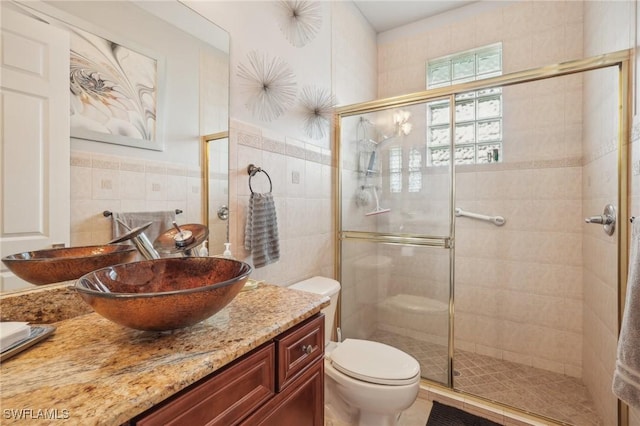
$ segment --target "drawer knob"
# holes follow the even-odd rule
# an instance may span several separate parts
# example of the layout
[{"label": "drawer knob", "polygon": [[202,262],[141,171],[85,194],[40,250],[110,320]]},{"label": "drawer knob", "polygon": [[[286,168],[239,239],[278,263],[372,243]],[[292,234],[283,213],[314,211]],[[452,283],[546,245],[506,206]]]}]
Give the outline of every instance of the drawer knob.
[{"label": "drawer knob", "polygon": [[313,349],[312,345],[303,345],[302,347],[302,351],[306,354],[312,354],[310,353],[314,350]]}]

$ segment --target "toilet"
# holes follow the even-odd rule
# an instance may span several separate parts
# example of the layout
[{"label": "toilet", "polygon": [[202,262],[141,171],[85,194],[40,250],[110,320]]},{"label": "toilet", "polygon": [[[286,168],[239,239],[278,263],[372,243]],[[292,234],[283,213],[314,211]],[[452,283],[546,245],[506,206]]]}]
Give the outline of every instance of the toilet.
[{"label": "toilet", "polygon": [[418,395],[420,379],[420,367],[418,362],[408,354],[394,347],[377,342],[358,339],[346,339],[342,342],[329,341],[332,333],[340,285],[337,281],[324,277],[315,277],[293,284],[288,288],[319,294],[330,298],[330,305],[322,311],[325,315],[325,405],[331,415],[342,421],[363,426],[392,426],[397,424],[400,414],[414,403]]}]

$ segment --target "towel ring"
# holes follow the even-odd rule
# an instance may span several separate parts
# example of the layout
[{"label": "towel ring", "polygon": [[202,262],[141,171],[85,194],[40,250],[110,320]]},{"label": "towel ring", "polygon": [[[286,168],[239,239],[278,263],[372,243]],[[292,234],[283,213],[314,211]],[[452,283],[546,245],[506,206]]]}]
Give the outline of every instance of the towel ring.
[{"label": "towel ring", "polygon": [[265,174],[267,176],[270,186],[269,192],[271,193],[273,188],[272,182],[270,177],[268,173],[260,167],[255,166],[254,164],[250,164],[247,168],[247,171],[249,175],[249,187],[252,194],[254,193],[254,192],[251,185],[251,180],[257,173],[261,172]]}]

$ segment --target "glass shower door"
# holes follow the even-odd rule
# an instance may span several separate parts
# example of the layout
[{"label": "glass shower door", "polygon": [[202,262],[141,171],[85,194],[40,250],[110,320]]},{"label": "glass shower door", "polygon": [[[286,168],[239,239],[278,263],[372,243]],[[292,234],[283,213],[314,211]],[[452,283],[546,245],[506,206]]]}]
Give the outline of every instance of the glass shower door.
[{"label": "glass shower door", "polygon": [[[338,115],[338,182],[339,278],[343,283],[342,318],[343,337],[358,337],[387,342],[419,359],[424,377],[464,393],[565,424],[596,425],[626,418],[625,407],[611,393],[612,357],[616,350],[620,302],[624,302],[627,264],[628,210],[627,190],[629,171],[629,51],[622,51],[468,83],[340,108]],[[617,205],[617,228],[612,235],[584,221],[584,216],[597,214],[609,203]],[[445,312],[440,302],[448,305],[447,325],[432,313]],[[455,245],[455,340],[453,336],[454,271],[453,240]],[[440,369],[426,363],[434,360]]]},{"label": "glass shower door", "polygon": [[[451,347],[450,342],[450,309],[452,262],[452,174],[449,166],[427,168],[427,121],[432,119],[425,103],[397,109],[392,108],[341,118],[340,167],[339,246],[342,295],[340,323],[342,338],[359,338],[385,343],[409,353],[419,361],[423,377],[444,384],[450,384]],[[443,126],[433,129],[444,151],[448,149],[451,131],[446,119]]]}]

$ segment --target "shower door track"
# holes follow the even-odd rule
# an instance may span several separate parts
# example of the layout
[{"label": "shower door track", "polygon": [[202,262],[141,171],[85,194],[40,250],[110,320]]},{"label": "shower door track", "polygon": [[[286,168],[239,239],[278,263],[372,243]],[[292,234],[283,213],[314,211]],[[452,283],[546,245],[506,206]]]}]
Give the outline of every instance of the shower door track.
[{"label": "shower door track", "polygon": [[[630,64],[634,51],[627,49],[583,59],[579,59],[470,82],[339,107],[334,110],[334,130],[337,173],[335,184],[337,200],[334,213],[336,222],[335,276],[341,281],[341,241],[346,240],[442,247],[450,249],[450,259],[454,259],[455,223],[454,203],[455,197],[455,161],[450,167],[451,196],[450,201],[450,237],[435,237],[413,234],[399,234],[346,231],[342,230],[342,193],[341,122],[342,118],[394,108],[418,104],[448,97],[452,102],[456,95],[461,93],[531,82],[617,66],[619,70],[618,98],[619,102],[618,115],[619,128],[618,135],[618,198],[619,226],[617,241],[618,263],[618,328],[619,330],[626,297],[628,262],[628,238],[629,226],[628,197],[628,176],[630,126],[632,109],[630,91],[632,86]],[[454,293],[454,266],[451,260],[450,288],[449,365],[448,388],[455,391],[453,387]],[[629,410],[626,404],[618,399],[618,426],[629,426]],[[455,131],[454,108],[450,108],[450,142]],[[453,143],[450,143],[450,158],[456,158],[453,154]],[[340,300],[337,319],[340,327]]]}]

